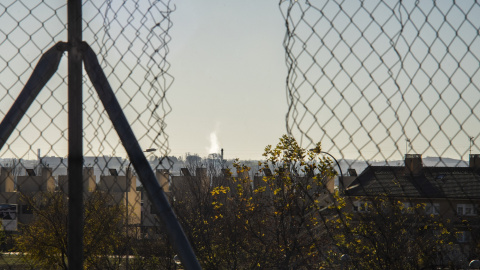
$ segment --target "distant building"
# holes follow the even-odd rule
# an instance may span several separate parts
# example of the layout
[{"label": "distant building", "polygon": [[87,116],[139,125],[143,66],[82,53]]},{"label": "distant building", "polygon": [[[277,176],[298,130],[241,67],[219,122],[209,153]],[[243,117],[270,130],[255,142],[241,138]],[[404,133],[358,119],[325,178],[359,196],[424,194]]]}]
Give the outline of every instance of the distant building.
[{"label": "distant building", "polygon": [[18,195],[14,188],[14,177],[12,173],[12,168],[0,167],[0,209],[1,225],[4,230],[13,231],[17,230],[18,218]]},{"label": "distant building", "polygon": [[[424,214],[447,220],[452,220],[453,224],[458,232],[456,242],[464,254],[468,255],[474,249],[480,240],[479,208],[480,204],[480,155],[470,155],[469,167],[429,167],[423,166],[421,154],[406,154],[404,166],[369,166],[357,177],[352,182],[350,178],[342,184],[347,188],[341,193],[348,198],[347,202],[352,212],[370,212],[369,203],[377,197],[387,198],[402,202],[408,206],[425,204]],[[466,220],[470,226],[464,225]]]},{"label": "distant building", "polygon": [[52,174],[52,169],[44,167],[41,170],[41,175],[36,175],[33,169],[27,169],[28,176],[17,176],[17,191],[24,194],[28,194],[35,193],[41,191],[41,192],[54,191],[55,189],[55,180]]},{"label": "distant building", "polygon": [[101,176],[99,182],[97,186],[97,191],[105,192],[107,194],[112,197],[113,201],[118,204],[126,206],[126,212],[128,216],[128,225],[131,227],[139,227],[141,224],[141,196],[140,191],[136,191],[136,176],[133,176],[131,170],[127,168],[126,175],[121,176],[117,174],[116,169],[110,169],[111,175],[107,176]]},{"label": "distant building", "polygon": [[[41,167],[41,175],[36,175],[35,169],[27,169],[27,176],[16,176],[16,190],[15,187],[15,177],[12,173],[12,168],[0,167],[0,215],[4,229],[9,230],[17,230],[17,224],[27,225],[33,221],[34,217],[34,212],[32,207],[29,202],[24,200],[25,196],[31,197],[38,196],[45,192],[61,192],[68,195],[68,175],[59,175],[57,183],[52,174],[52,168]],[[86,198],[93,192],[103,192],[112,198],[112,202],[125,206],[128,212],[128,225],[132,227],[141,227],[141,204],[140,191],[136,191],[136,177],[132,175],[130,170],[127,170],[127,175],[121,176],[117,174],[115,169],[110,170],[113,175],[105,176],[101,176],[98,185],[92,167],[83,168],[84,188]]]},{"label": "distant building", "polygon": [[[156,216],[157,211],[156,210],[144,192],[143,191],[142,198],[142,208],[141,221],[143,233],[145,235],[152,235],[159,224],[158,218]],[[169,179],[170,175],[168,170],[164,169],[157,169],[156,172],[156,177],[159,184],[167,195],[167,197],[170,192],[170,188]]]},{"label": "distant building", "polygon": [[[94,168],[92,167],[84,167],[83,170],[83,188],[85,193],[92,192],[96,191],[96,177],[94,174]],[[58,186],[59,190],[67,194],[68,192],[68,175],[59,175],[58,178]]]}]

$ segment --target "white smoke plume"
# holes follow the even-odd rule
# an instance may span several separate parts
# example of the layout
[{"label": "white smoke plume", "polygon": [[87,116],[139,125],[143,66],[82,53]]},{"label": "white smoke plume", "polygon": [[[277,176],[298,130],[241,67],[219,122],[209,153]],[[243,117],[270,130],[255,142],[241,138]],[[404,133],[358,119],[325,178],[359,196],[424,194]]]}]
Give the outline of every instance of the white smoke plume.
[{"label": "white smoke plume", "polygon": [[210,154],[215,153],[220,153],[220,149],[221,149],[216,132],[212,132],[211,134],[210,132],[210,145],[208,149],[208,153]]}]

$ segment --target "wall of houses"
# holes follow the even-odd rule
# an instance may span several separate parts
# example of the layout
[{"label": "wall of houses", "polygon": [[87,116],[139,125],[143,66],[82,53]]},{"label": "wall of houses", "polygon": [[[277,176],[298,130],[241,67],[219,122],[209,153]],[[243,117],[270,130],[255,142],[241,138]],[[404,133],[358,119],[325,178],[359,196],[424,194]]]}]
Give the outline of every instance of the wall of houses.
[{"label": "wall of houses", "polygon": [[[23,196],[41,196],[42,192],[62,192],[68,195],[68,175],[59,175],[57,183],[52,175],[52,169],[45,167],[41,169],[41,174],[36,176],[33,169],[29,171],[30,175],[22,176],[17,176],[17,187],[15,190],[15,179],[11,168],[0,167],[0,205],[15,205],[18,224],[22,224],[27,225],[33,221],[34,217],[34,213],[28,202],[22,199]],[[140,192],[136,190],[136,177],[129,172],[127,176],[101,176],[100,180],[97,184],[93,169],[94,168],[88,167],[83,170],[84,180],[84,189],[86,197],[93,192],[97,191],[104,192],[112,197],[113,201],[126,207],[128,206],[129,225],[136,226],[140,226],[141,220],[141,196]]]}]

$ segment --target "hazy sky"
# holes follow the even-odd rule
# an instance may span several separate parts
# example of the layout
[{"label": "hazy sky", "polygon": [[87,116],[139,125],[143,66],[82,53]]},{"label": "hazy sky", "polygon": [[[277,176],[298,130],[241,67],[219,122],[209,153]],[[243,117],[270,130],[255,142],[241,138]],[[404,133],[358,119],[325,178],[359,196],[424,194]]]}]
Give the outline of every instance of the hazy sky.
[{"label": "hazy sky", "polygon": [[[284,25],[277,1],[195,1],[171,1],[176,10],[171,15],[173,26],[170,32],[171,40],[167,60],[171,65],[169,72],[175,79],[166,96],[173,111],[165,118],[172,156],[183,156],[187,152],[207,156],[211,151],[218,152],[224,147],[226,158],[260,159],[266,144],[274,144],[285,131],[285,119],[286,109],[285,86],[286,68],[282,43],[284,36]],[[134,1],[130,1],[122,8],[122,2],[103,2],[87,1],[84,7],[84,38],[107,62],[101,61],[113,90],[123,87],[126,92],[118,91],[118,97],[138,138],[143,136],[152,120],[135,121],[140,113],[143,119],[149,119],[150,113],[144,110],[150,91],[148,78],[142,73],[148,63],[148,52],[144,51],[152,21],[147,12],[149,1],[137,1],[140,12],[127,13],[135,9]],[[48,5],[41,1],[23,2],[7,1],[0,4],[0,46],[3,52],[0,61],[0,114],[5,114],[29,77],[42,52],[58,41],[66,41],[66,6],[64,1],[53,1]],[[3,154],[32,159],[40,148],[43,155],[66,156],[66,57],[63,57],[58,72],[42,92],[8,142],[9,146],[3,148]],[[126,156],[92,89],[84,86],[85,108],[85,155],[104,154]],[[149,148],[149,136],[141,141],[141,147]],[[142,67],[136,67],[136,56],[142,57]],[[149,25],[143,25],[143,13],[147,15]],[[120,55],[123,62],[117,62]],[[107,37],[102,33],[109,31]],[[152,18],[158,21],[162,18]]]},{"label": "hazy sky", "polygon": [[167,96],[173,110],[167,119],[167,131],[169,135],[172,154],[179,155],[189,152],[205,156],[215,148],[214,140],[224,150],[226,158],[260,158],[266,144],[275,144],[285,131],[285,117],[287,109],[285,89],[286,68],[284,50],[282,46],[285,30],[284,24],[277,1],[258,1],[254,0],[238,1],[210,0],[204,1],[187,0],[175,2],[176,10],[171,16],[173,23],[171,34],[170,52],[168,59],[171,65],[170,73],[176,78]]},{"label": "hazy sky", "polygon": [[[326,1],[312,2],[315,8],[307,9],[308,5],[301,1],[291,10],[290,27],[299,38],[289,45],[297,61],[294,76],[290,78],[290,85],[295,91],[297,128],[316,142],[321,139],[325,149],[338,157],[374,159],[401,159],[406,152],[435,156],[465,157],[469,150],[471,136],[475,140],[478,136],[480,106],[472,100],[478,100],[478,76],[480,8],[474,1],[465,1],[452,6],[450,2],[415,1],[355,1],[349,2]],[[210,144],[210,138],[216,138],[228,157],[258,158],[266,144],[274,144],[285,131],[285,116],[287,109],[285,51],[282,46],[286,28],[277,1],[219,1],[178,1],[172,17],[173,22],[170,61],[172,65],[171,72],[175,79],[169,95],[173,110],[168,119],[168,132],[173,153],[193,152],[205,155]],[[307,41],[308,50],[304,53],[301,41]],[[304,22],[299,21],[303,13]]]},{"label": "hazy sky", "polygon": [[[321,140],[325,150],[340,158],[377,159],[401,159],[404,153],[419,153],[425,156],[442,156],[467,159],[470,143],[479,139],[480,121],[480,36],[480,5],[474,1],[460,1],[455,5],[447,1],[295,1],[289,21],[290,30],[295,30],[295,39],[290,40],[289,47],[295,60],[288,82],[292,94],[287,101],[287,59],[283,45],[286,27],[278,2],[274,0],[191,0],[171,1],[172,8],[169,50],[166,58],[171,67],[167,71],[174,79],[163,104],[161,86],[164,81],[171,82],[168,76],[163,77],[162,24],[166,22],[156,8],[150,9],[149,0],[127,1],[84,1],[84,38],[98,54],[109,81],[123,107],[142,148],[156,147],[152,142],[161,127],[152,116],[152,108],[159,104],[172,109],[165,119],[171,155],[182,156],[188,153],[204,156],[224,149],[226,158],[259,159],[266,145],[275,144],[286,131],[286,116],[289,100],[294,106],[291,112],[289,126],[307,148],[309,142]],[[41,54],[58,41],[66,41],[66,1],[24,1],[0,0],[0,116],[4,115],[24,85]],[[39,96],[0,155],[33,158],[39,148],[45,155],[66,156],[67,145],[66,134],[66,56],[56,74]],[[126,155],[93,89],[89,88],[87,79],[84,89],[85,155]],[[480,148],[474,145],[473,152],[479,152]],[[284,8],[291,2],[283,1]],[[162,6],[156,0],[153,5]]]}]

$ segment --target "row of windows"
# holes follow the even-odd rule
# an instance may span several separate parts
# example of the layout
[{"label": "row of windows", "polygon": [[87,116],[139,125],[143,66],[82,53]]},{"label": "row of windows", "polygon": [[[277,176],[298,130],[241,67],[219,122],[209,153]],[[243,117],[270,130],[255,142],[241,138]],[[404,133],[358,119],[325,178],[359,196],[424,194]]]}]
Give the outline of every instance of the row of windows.
[{"label": "row of windows", "polygon": [[[477,206],[473,204],[457,204],[457,214],[461,216],[476,216],[478,212],[477,211]],[[363,213],[370,212],[372,206],[370,202],[366,201],[353,201],[353,211],[356,212]],[[472,235],[470,231],[458,231],[454,234],[458,243],[467,243],[472,242]],[[430,215],[440,215],[440,203],[427,203],[425,206],[425,214]],[[413,208],[411,202],[404,202],[403,205],[405,213],[413,212]]]},{"label": "row of windows", "polygon": [[[457,204],[457,215],[464,216],[474,216],[478,215],[477,206],[473,204]],[[371,208],[371,203],[367,201],[353,201],[353,212],[369,212]],[[440,215],[440,203],[425,203],[425,214],[430,215]],[[404,202],[403,205],[406,213],[413,211],[412,204],[409,202]]]},{"label": "row of windows", "polygon": [[[370,211],[372,207],[370,202],[366,201],[354,201],[353,204],[353,211],[362,213],[363,212],[370,212]],[[440,207],[438,203],[427,203],[425,207],[425,213],[429,215],[431,214],[436,215],[440,214],[439,213],[439,209]],[[412,203],[406,202],[404,203],[403,204],[403,212],[406,213],[413,213]]]},{"label": "row of windows", "polygon": [[472,236],[470,231],[458,231],[460,232],[456,232],[456,236],[457,242],[461,243],[465,243],[472,242]]},{"label": "row of windows", "polygon": [[459,215],[472,216],[476,216],[477,214],[477,208],[475,205],[471,204],[457,204],[457,214]]},{"label": "row of windows", "polygon": [[440,204],[438,203],[427,203],[425,206],[425,213],[428,215],[439,215],[440,213]]}]

